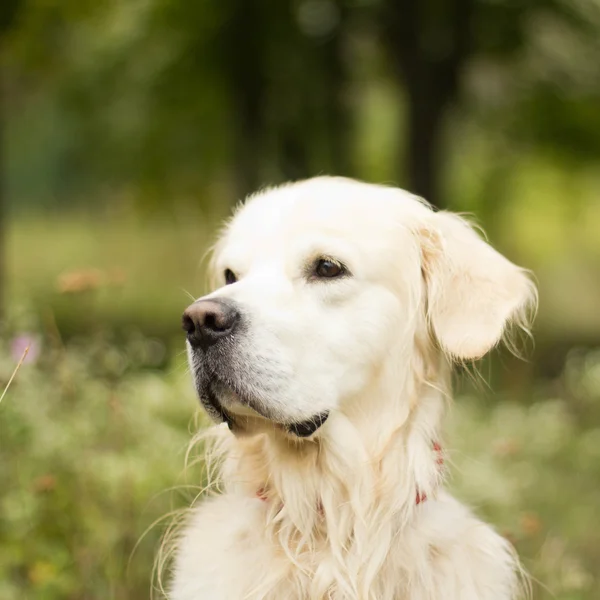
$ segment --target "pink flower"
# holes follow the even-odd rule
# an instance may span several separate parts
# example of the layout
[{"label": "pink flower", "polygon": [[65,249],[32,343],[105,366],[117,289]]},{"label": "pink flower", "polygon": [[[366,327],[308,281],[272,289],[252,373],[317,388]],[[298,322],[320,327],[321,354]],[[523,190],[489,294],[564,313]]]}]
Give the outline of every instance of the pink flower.
[{"label": "pink flower", "polygon": [[14,361],[18,363],[25,351],[29,346],[29,350],[25,359],[24,358],[24,363],[34,363],[38,357],[40,348],[40,345],[36,337],[28,333],[19,335],[12,340],[11,347],[11,355]]}]

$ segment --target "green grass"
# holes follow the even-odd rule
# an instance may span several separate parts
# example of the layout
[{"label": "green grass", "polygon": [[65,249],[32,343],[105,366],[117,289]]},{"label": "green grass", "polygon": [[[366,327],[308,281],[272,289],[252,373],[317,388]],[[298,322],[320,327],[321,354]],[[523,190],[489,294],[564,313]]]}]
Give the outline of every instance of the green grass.
[{"label": "green grass", "polygon": [[[185,449],[190,438],[196,402],[182,356],[169,359],[167,368],[156,370],[157,341],[137,336],[116,344],[103,334],[72,340],[65,345],[48,333],[41,332],[42,351],[34,363],[24,364],[0,407],[0,597],[4,600],[31,599],[141,600],[149,598],[153,560],[166,521],[152,527],[156,520],[191,501],[203,479],[197,467],[183,475]],[[571,354],[564,374],[554,381],[539,384],[530,405],[517,404],[503,397],[464,394],[457,399],[446,438],[452,485],[457,494],[514,541],[530,573],[545,586],[535,586],[535,600],[591,600],[599,596],[600,533],[595,525],[600,497],[600,353]],[[4,347],[0,352],[0,382],[8,379],[15,362]]]},{"label": "green grass", "polygon": [[451,416],[448,438],[452,469],[452,486],[459,497],[473,506],[515,544],[525,566],[534,578],[534,599],[590,600],[600,597],[600,581],[597,567],[600,562],[600,534],[595,526],[600,498],[600,374],[600,352],[572,352],[561,376],[552,381],[537,384],[531,403],[524,406],[501,394],[483,403],[481,395],[458,398]]},{"label": "green grass", "polygon": [[[153,557],[162,528],[153,527],[132,556],[135,544],[149,525],[194,495],[189,487],[178,493],[168,493],[168,488],[182,483],[183,454],[189,438],[188,425],[196,403],[183,366],[160,373],[144,363],[144,357],[152,355],[151,341],[136,338],[118,349],[99,337],[62,347],[46,337],[37,364],[24,364],[0,407],[0,597],[6,600],[32,598],[62,599],[81,598],[148,598]],[[3,350],[0,360],[0,380],[5,380],[13,362]],[[200,475],[190,481],[199,485]]]}]

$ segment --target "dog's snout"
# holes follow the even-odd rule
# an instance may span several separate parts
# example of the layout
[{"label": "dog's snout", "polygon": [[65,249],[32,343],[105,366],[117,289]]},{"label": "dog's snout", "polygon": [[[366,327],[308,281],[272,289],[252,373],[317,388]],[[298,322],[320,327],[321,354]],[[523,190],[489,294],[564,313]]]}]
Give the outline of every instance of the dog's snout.
[{"label": "dog's snout", "polygon": [[187,339],[193,347],[198,347],[205,349],[231,334],[240,316],[239,312],[231,302],[223,299],[214,299],[210,300],[200,300],[189,306],[184,312],[182,319],[182,325],[187,334]]}]

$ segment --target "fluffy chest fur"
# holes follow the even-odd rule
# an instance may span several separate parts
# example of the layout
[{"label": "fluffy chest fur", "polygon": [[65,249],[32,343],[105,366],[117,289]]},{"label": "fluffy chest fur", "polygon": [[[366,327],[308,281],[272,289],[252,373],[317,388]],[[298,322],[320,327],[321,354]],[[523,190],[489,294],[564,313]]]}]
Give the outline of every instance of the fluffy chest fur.
[{"label": "fluffy chest fur", "polygon": [[[350,473],[338,480],[324,472],[322,481],[289,465],[269,483],[266,500],[256,497],[254,475],[264,475],[267,440],[253,440],[254,449],[245,448],[228,468],[242,468],[248,477],[236,479],[222,495],[207,500],[191,514],[179,543],[171,596],[173,600],[229,600],[246,598],[254,600],[327,600],[511,600],[519,596],[518,563],[509,544],[439,487],[423,502],[418,504],[401,493],[393,494],[381,469],[374,469],[368,488],[361,489]],[[305,457],[309,462],[320,458]],[[278,489],[283,490],[284,502]]]},{"label": "fluffy chest fur", "polygon": [[[509,544],[444,491],[440,454],[431,441],[437,439],[446,396],[435,385],[411,383],[420,396],[402,421],[396,414],[396,429],[385,429],[391,414],[379,416],[381,437],[368,438],[362,421],[347,415],[325,424],[328,434],[311,443],[294,443],[274,433],[237,438],[221,425],[209,432],[209,454],[219,462],[222,494],[208,499],[192,512],[179,542],[171,596],[173,600],[229,599],[282,600],[513,600],[519,596],[519,564]],[[417,496],[428,498],[417,503]]]}]

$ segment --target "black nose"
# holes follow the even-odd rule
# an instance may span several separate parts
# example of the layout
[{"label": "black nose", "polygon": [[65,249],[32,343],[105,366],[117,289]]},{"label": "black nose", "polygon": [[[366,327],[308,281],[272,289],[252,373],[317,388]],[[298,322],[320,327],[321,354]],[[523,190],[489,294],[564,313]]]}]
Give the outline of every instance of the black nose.
[{"label": "black nose", "polygon": [[231,334],[238,320],[240,315],[233,302],[223,299],[199,300],[190,306],[183,312],[182,323],[183,328],[187,333],[187,339],[192,346],[205,349]]}]

